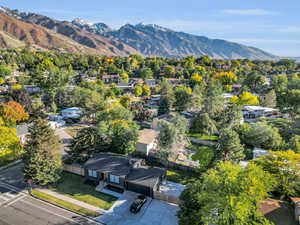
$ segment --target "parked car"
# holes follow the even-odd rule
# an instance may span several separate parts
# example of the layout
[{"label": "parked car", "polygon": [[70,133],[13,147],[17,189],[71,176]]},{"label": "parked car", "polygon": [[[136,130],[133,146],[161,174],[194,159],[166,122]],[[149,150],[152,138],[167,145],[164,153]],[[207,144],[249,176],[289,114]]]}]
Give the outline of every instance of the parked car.
[{"label": "parked car", "polygon": [[135,200],[130,207],[130,211],[133,213],[138,213],[141,209],[143,205],[147,202],[147,200],[146,196],[142,195],[139,195]]}]

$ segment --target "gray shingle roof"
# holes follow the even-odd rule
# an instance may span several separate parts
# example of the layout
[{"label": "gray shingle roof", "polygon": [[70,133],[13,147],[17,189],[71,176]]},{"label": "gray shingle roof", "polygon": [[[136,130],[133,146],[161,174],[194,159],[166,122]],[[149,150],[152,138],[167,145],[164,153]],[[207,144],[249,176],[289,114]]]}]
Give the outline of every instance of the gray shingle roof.
[{"label": "gray shingle roof", "polygon": [[166,170],[161,168],[149,168],[143,167],[145,168],[135,168],[131,170],[126,179],[128,182],[143,185],[149,187],[154,187],[158,181],[158,180],[160,177],[164,177],[166,174]]},{"label": "gray shingle roof", "polygon": [[131,158],[126,156],[124,156],[111,153],[98,153],[100,154],[95,154],[93,158],[89,159],[84,165],[84,168],[96,171],[107,173],[109,173],[120,176],[125,176],[130,173],[131,166],[132,168],[131,164],[142,159]]}]

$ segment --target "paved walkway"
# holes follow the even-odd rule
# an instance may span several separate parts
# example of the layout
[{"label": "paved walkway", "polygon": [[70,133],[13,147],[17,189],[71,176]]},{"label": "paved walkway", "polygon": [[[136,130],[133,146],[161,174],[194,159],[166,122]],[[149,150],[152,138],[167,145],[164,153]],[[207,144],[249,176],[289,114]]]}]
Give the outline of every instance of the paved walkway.
[{"label": "paved walkway", "polygon": [[102,214],[106,213],[107,211],[101,208],[96,207],[81,201],[75,199],[58,193],[50,190],[48,189],[35,189],[37,190],[44,193],[48,194],[57,198],[74,204],[90,210],[98,212]]},{"label": "paved walkway", "polygon": [[118,193],[105,188],[104,188],[100,191],[103,193],[114,196],[118,198],[119,198],[124,194],[122,193]]},{"label": "paved walkway", "polygon": [[66,155],[67,153],[65,152],[69,150],[69,147],[68,147],[71,142],[73,138],[63,129],[65,128],[58,128],[60,129],[56,129],[55,132],[56,135],[59,136],[60,142],[62,143],[63,147],[63,148],[61,149],[62,155]]}]

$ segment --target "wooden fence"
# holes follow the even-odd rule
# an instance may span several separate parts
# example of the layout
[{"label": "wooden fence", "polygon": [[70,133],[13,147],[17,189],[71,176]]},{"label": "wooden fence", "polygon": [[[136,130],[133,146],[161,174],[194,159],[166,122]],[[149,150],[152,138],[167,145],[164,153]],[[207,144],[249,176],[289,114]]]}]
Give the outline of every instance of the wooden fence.
[{"label": "wooden fence", "polygon": [[147,164],[150,164],[156,166],[168,168],[187,172],[191,172],[193,173],[197,172],[197,168],[192,167],[184,165],[179,164],[168,160],[159,158],[150,152],[148,156],[147,156],[143,154],[136,153],[133,155],[146,160]]},{"label": "wooden fence", "polygon": [[75,174],[83,176],[85,175],[84,171],[84,167],[83,169],[79,164],[64,164],[63,168],[64,170],[65,171]]}]

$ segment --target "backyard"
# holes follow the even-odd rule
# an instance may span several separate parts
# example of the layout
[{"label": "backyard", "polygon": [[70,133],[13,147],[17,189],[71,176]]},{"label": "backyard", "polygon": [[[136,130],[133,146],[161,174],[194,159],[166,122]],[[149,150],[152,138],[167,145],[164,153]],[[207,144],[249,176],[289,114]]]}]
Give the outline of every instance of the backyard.
[{"label": "backyard", "polygon": [[190,172],[180,171],[181,170],[168,169],[167,172],[167,180],[172,182],[179,183],[185,185],[191,182],[198,177],[200,177],[200,174]]},{"label": "backyard", "polygon": [[114,203],[117,199],[116,197],[99,192],[95,190],[95,186],[90,185],[85,183],[85,179],[84,178],[77,175],[65,172],[63,172],[61,180],[56,186],[51,188],[51,190],[56,192],[86,203],[106,210],[110,208]]},{"label": "backyard", "polygon": [[196,140],[209,141],[218,141],[218,136],[214,135],[205,135],[197,133],[190,133],[188,136],[191,138],[198,139]]}]

